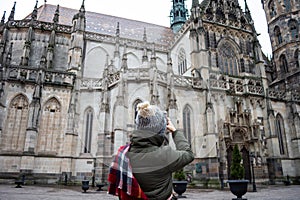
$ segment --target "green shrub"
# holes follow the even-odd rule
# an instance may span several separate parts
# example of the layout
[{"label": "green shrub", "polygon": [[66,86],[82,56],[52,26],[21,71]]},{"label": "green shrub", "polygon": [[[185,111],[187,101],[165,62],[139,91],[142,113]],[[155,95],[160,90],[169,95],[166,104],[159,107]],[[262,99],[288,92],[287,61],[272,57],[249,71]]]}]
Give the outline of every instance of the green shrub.
[{"label": "green shrub", "polygon": [[181,181],[186,179],[185,174],[183,170],[184,169],[182,169],[175,171],[175,172],[173,176],[173,179],[176,180]]},{"label": "green shrub", "polygon": [[230,169],[230,175],[231,179],[237,180],[238,179],[242,179],[244,178],[244,174],[245,172],[244,168],[241,163],[242,157],[239,150],[237,145],[235,145],[233,150],[232,159],[232,163]]}]

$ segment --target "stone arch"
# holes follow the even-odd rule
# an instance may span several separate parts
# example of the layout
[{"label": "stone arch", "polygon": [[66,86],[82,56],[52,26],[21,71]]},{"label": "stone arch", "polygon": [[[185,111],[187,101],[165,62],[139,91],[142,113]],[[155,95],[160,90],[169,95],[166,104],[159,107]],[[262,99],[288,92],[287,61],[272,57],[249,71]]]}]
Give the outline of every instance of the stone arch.
[{"label": "stone arch", "polygon": [[83,70],[83,75],[86,77],[94,78],[98,78],[102,77],[103,73],[107,60],[109,56],[107,55],[109,55],[108,51],[104,48],[100,46],[96,46],[96,47],[90,49],[86,54],[85,64]]},{"label": "stone arch", "polygon": [[163,70],[161,71],[166,71],[167,67],[166,64],[163,59],[157,56],[156,60],[158,69]]},{"label": "stone arch", "polygon": [[246,139],[247,132],[242,128],[235,128],[232,133],[231,139],[232,137],[232,143],[236,144],[235,143],[239,144],[244,143],[244,142]]},{"label": "stone arch", "polygon": [[141,62],[138,57],[134,52],[128,52],[126,53],[127,57],[127,63],[129,68],[136,68],[140,67],[141,63]]},{"label": "stone arch", "polygon": [[228,179],[231,179],[230,173],[230,169],[232,162],[232,158],[233,148],[235,144],[238,144],[239,150],[241,154],[243,162],[244,170],[245,168],[245,173],[244,178],[251,181],[250,161],[249,149],[245,143],[236,143],[232,142],[232,143],[227,144],[227,150],[226,148],[227,158],[227,167]]}]

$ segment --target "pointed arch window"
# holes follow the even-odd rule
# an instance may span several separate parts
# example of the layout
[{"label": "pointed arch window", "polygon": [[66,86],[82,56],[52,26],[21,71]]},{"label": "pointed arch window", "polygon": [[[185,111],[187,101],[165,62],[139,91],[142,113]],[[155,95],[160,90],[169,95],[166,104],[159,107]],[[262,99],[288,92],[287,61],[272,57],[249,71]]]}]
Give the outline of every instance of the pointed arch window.
[{"label": "pointed arch window", "polygon": [[218,61],[221,72],[232,75],[238,75],[238,62],[236,54],[234,48],[229,42],[224,42],[218,49]]},{"label": "pointed arch window", "polygon": [[191,108],[189,106],[185,106],[184,110],[183,111],[183,125],[184,133],[186,138],[189,142],[190,144],[191,142],[191,119],[192,115]]},{"label": "pointed arch window", "polygon": [[287,60],[285,55],[283,55],[285,54],[281,55],[279,59],[280,67],[281,72],[285,73],[289,72],[288,67],[288,65]]},{"label": "pointed arch window", "polygon": [[5,128],[3,129],[2,142],[1,147],[2,145],[2,149],[18,151],[22,151],[23,153],[24,148],[25,138],[28,120],[28,114],[29,104],[27,99],[24,95],[20,94],[21,95],[18,95],[12,99],[8,109]]},{"label": "pointed arch window", "polygon": [[271,18],[276,16],[277,14],[275,5],[274,1],[270,1],[269,6],[268,7],[270,12],[270,16]]},{"label": "pointed arch window", "polygon": [[84,150],[83,148],[84,153],[90,153],[91,151],[92,132],[93,128],[93,110],[92,108],[88,108],[85,113],[85,135],[84,146]]},{"label": "pointed arch window", "polygon": [[225,16],[224,12],[223,12],[221,7],[218,7],[216,11],[216,20],[219,22],[224,22],[225,18]]},{"label": "pointed arch window", "polygon": [[288,24],[290,31],[292,39],[297,39],[299,37],[298,32],[299,28],[298,27],[297,21],[293,19],[291,20],[290,20]]},{"label": "pointed arch window", "polygon": [[294,57],[296,67],[299,68],[299,50],[298,48],[295,52]]},{"label": "pointed arch window", "polygon": [[185,51],[182,47],[179,52],[178,59],[178,71],[180,75],[184,74],[187,70],[187,66],[186,55]]},{"label": "pointed arch window", "polygon": [[275,129],[277,137],[278,137],[278,141],[280,153],[281,155],[285,154],[285,146],[284,148],[285,144],[284,139],[285,134],[284,127],[284,122],[282,117],[279,113],[276,117],[275,124]]},{"label": "pointed arch window", "polygon": [[274,29],[275,36],[276,38],[276,42],[277,44],[281,44],[282,42],[282,37],[280,29],[277,25]]}]

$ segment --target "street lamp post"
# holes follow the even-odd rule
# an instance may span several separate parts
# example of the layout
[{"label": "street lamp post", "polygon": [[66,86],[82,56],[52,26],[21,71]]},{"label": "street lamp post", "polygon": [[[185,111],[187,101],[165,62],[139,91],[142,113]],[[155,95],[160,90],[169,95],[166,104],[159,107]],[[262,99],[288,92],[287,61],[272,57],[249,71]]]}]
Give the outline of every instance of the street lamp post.
[{"label": "street lamp post", "polygon": [[254,160],[255,156],[254,153],[250,153],[250,159],[252,171],[252,180],[253,188],[253,192],[257,192],[256,187],[255,179],[254,168]]}]

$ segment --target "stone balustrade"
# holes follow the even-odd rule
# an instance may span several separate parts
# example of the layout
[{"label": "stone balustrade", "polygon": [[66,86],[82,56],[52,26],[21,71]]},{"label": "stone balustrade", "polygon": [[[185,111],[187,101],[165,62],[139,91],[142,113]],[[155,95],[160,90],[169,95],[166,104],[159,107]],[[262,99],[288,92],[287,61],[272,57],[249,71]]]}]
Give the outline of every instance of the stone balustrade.
[{"label": "stone balustrade", "polygon": [[[90,32],[86,32],[85,36],[86,38],[86,39],[99,42],[115,43],[115,36],[106,35],[98,33]],[[145,45],[144,41],[142,41],[131,39],[125,38],[127,39],[121,38],[119,40],[120,45],[126,45],[127,47],[131,47],[141,49],[143,49],[145,46],[149,48],[148,49],[153,46],[153,43],[149,43],[149,42]],[[164,52],[168,52],[169,50],[168,46],[159,44],[155,44],[155,50],[158,51]]]},{"label": "stone balustrade", "polygon": [[102,90],[103,88],[102,79],[83,79],[81,82],[81,87],[79,88],[84,89],[100,89]]},{"label": "stone balustrade", "polygon": [[[151,69],[149,68],[137,68],[133,69],[128,69],[124,74],[124,78],[125,76],[127,80],[136,81],[150,81],[151,77]],[[200,89],[203,88],[204,83],[200,80],[192,77],[187,77],[174,75],[174,86],[177,87],[191,87]],[[103,89],[102,83],[103,79],[87,78],[83,79],[82,79],[80,88],[83,89]],[[110,74],[106,77],[108,82],[107,82],[109,87],[117,83],[120,79],[120,73],[119,71],[113,74]],[[167,85],[168,83],[167,77],[167,73],[157,70],[156,73],[157,77],[157,81]]]},{"label": "stone balustrade", "polygon": [[270,89],[268,91],[268,96],[271,98],[282,99],[282,100],[286,99],[286,92],[282,90]]},{"label": "stone balustrade", "polygon": [[6,69],[7,73],[7,79],[10,80],[15,80],[23,82],[38,82],[39,77],[41,82],[42,83],[46,83],[64,85],[73,85],[73,83],[75,79],[75,75],[71,73],[64,72],[58,71],[53,71],[44,69],[36,68],[24,67],[14,66],[10,66],[10,67]]},{"label": "stone balustrade", "polygon": [[291,91],[287,92],[283,90],[277,89],[270,89],[269,88],[268,93],[269,98],[283,100],[289,100],[293,101],[300,102],[300,96],[299,92],[295,90],[296,91]]},{"label": "stone balustrade", "polygon": [[[8,27],[13,28],[27,28],[31,26],[31,20],[26,19],[24,20],[17,20],[11,21],[8,23]],[[45,30],[50,31],[52,31],[54,28],[54,23],[37,21],[34,21],[33,26],[33,28],[38,29],[45,31]],[[67,33],[71,34],[72,28],[72,26],[57,24],[55,30],[59,32]]]},{"label": "stone balustrade", "polygon": [[210,88],[213,89],[223,90],[228,92],[242,95],[243,94],[250,94],[263,96],[264,94],[264,90],[262,82],[262,80],[255,78],[248,77],[243,79],[241,78],[227,76],[214,74],[211,74],[209,81]]}]

